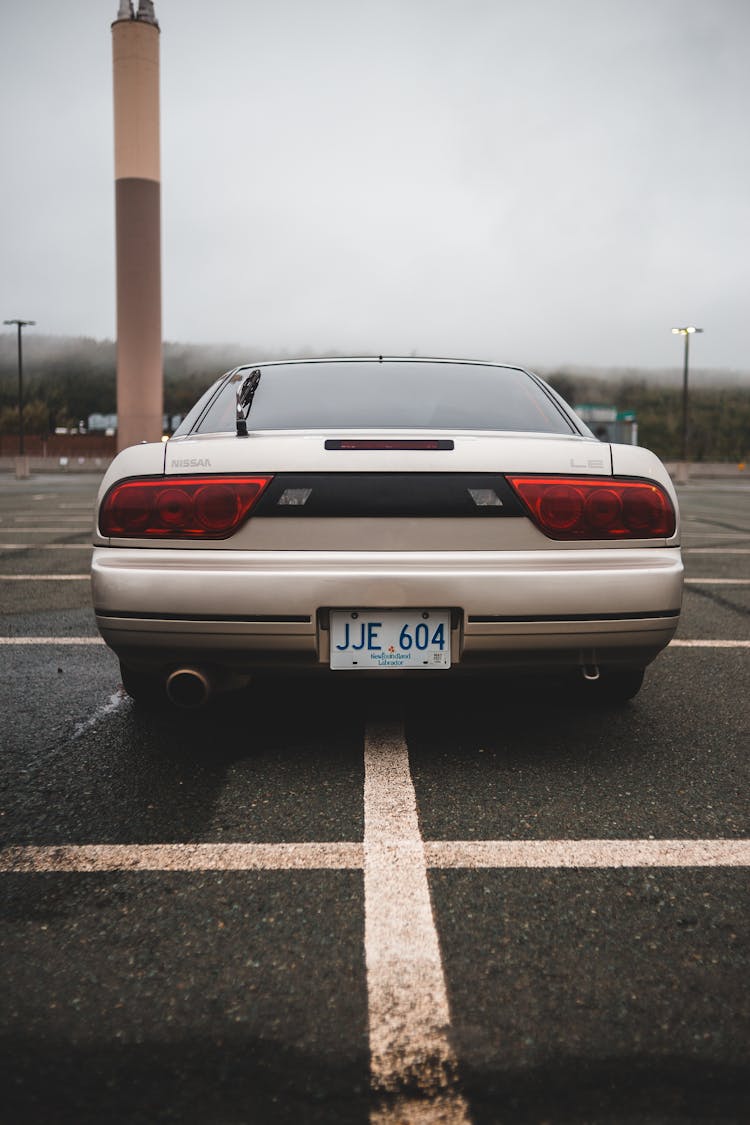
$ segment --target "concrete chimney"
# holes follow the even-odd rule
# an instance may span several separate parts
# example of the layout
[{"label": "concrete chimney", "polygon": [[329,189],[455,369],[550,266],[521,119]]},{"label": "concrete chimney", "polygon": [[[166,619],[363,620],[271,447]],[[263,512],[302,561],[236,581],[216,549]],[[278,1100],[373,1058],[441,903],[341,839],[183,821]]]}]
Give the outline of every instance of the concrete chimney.
[{"label": "concrete chimney", "polygon": [[114,94],[117,291],[117,376],[118,450],[142,441],[160,441],[163,427],[163,386],[162,363],[159,99],[159,28],[151,1],[140,0],[136,16],[131,0],[121,0],[117,18],[112,25]]},{"label": "concrete chimney", "polygon": [[148,22],[158,27],[158,21],[156,20],[153,0],[139,0],[138,10],[136,18],[143,21]]}]

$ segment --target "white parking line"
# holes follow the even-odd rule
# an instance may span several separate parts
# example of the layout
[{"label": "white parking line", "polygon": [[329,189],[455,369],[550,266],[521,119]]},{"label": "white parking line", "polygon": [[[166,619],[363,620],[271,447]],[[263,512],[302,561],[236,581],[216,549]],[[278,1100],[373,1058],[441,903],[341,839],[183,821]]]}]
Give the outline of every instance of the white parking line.
[{"label": "white parking line", "polygon": [[79,524],[78,526],[55,527],[55,526],[14,527],[0,528],[0,534],[11,534],[15,535],[22,534],[63,534],[78,533],[82,535],[90,534],[91,529],[90,525]]},{"label": "white parking line", "polygon": [[70,872],[289,870],[298,869],[361,869],[363,865],[363,845],[355,843],[316,843],[277,844],[240,843],[218,844],[86,845],[8,847],[0,852],[0,872]]},{"label": "white parking line", "polygon": [[[100,637],[84,636],[73,637],[57,636],[0,636],[0,645],[10,646],[15,645],[81,645],[100,644],[104,643]],[[697,639],[693,640],[687,640],[672,640],[669,645],[669,649],[677,647],[696,647],[720,649],[729,648],[750,648],[750,640]]]},{"label": "white parking line", "polygon": [[566,868],[687,867],[750,867],[750,839],[665,840],[641,839],[599,840],[575,840],[425,841],[425,853],[428,866],[436,868]]},{"label": "white parking line", "polygon": [[685,647],[708,648],[746,648],[750,647],[750,640],[716,640],[686,639],[684,640],[672,640],[669,645],[667,650],[676,647]]},{"label": "white parking line", "polygon": [[34,574],[12,575],[0,575],[0,581],[86,581],[90,580],[90,574],[80,574],[69,575],[59,574]]},{"label": "white parking line", "polygon": [[687,578],[684,580],[686,585],[750,585],[750,579],[718,578]]},{"label": "white parking line", "polygon": [[[87,573],[75,575],[45,574],[34,574],[0,575],[0,581],[59,581],[88,580],[91,576]],[[744,586],[750,585],[750,579],[716,578],[685,578],[685,585],[711,585]]]},{"label": "white parking line", "polygon": [[92,547],[91,543],[57,544],[53,543],[0,543],[0,555],[2,551],[11,550],[87,550],[91,551]]},{"label": "white parking line", "polygon": [[432,912],[423,845],[417,818],[416,799],[409,769],[408,754],[401,724],[377,726],[367,731],[365,750],[365,823],[364,846],[365,896],[365,947],[371,1063],[371,1088],[380,1101],[370,1120],[378,1125],[396,1125],[401,1122],[437,1122],[454,1125],[470,1121],[466,1102],[457,1090],[457,1062],[447,1037],[450,1015],[438,939]]},{"label": "white parking line", "polygon": [[750,554],[750,548],[716,547],[696,547],[682,546],[682,553],[699,554],[741,555]]},{"label": "white parking line", "polygon": [[345,842],[261,844],[63,845],[10,847],[0,851],[0,872],[17,873],[320,870],[365,870],[365,939],[372,1090],[381,1101],[371,1114],[372,1125],[469,1125],[471,1120],[466,1102],[457,1089],[457,1061],[449,1043],[450,1013],[427,879],[427,868],[477,869],[528,868],[737,868],[750,866],[750,839],[422,841],[418,825],[415,796],[401,725],[370,729],[365,748],[365,844]]},{"label": "white parking line", "polygon": [[[365,865],[364,844],[353,842],[296,842],[286,843],[170,844],[10,846],[0,850],[0,871],[21,873],[90,872],[293,870],[362,870]],[[424,841],[420,846],[426,867],[435,869],[574,868],[586,869],[750,867],[750,839],[701,839],[451,840]]]},{"label": "white parking line", "polygon": [[70,637],[40,636],[8,636],[0,638],[0,645],[7,646],[30,645],[47,645],[51,646],[60,645],[72,646],[77,645],[104,645],[103,639],[97,636]]}]

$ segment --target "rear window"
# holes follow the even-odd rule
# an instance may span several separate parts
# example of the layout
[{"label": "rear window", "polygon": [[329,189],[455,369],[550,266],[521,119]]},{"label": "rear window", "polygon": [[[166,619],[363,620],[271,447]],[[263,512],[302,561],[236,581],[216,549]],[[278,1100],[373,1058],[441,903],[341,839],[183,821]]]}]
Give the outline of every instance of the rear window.
[{"label": "rear window", "polygon": [[[261,376],[248,418],[249,430],[349,430],[365,428],[388,429],[495,430],[567,434],[578,432],[554,396],[522,369],[458,363],[343,361],[260,366]],[[224,387],[192,432],[213,433],[234,431],[237,382],[246,378],[254,368],[246,368]]]}]

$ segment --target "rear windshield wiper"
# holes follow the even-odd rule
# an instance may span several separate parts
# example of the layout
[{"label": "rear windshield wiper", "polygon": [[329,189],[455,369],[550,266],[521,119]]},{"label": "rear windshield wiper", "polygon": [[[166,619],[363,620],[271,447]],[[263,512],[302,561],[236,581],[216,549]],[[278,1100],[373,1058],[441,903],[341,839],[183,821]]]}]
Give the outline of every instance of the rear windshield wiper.
[{"label": "rear windshield wiper", "polygon": [[254,369],[238,386],[236,398],[236,428],[237,436],[248,436],[247,420],[252,404],[253,399],[261,378],[261,373],[260,369]]}]

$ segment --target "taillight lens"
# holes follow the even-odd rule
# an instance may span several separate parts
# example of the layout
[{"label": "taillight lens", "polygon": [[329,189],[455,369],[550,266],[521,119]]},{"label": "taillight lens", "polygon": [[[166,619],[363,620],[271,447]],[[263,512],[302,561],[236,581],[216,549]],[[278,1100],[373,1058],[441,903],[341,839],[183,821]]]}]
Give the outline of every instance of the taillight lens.
[{"label": "taillight lens", "polygon": [[637,538],[668,538],[674,534],[676,523],[675,511],[670,498],[662,487],[652,482],[603,478],[507,476],[508,480],[526,507],[535,523],[550,538],[562,540],[597,540]]},{"label": "taillight lens", "polygon": [[190,477],[128,480],[113,486],[103,500],[99,515],[99,528],[104,536],[147,538],[223,539],[231,535],[242,525],[272,478],[268,476],[222,476],[218,477]]}]

